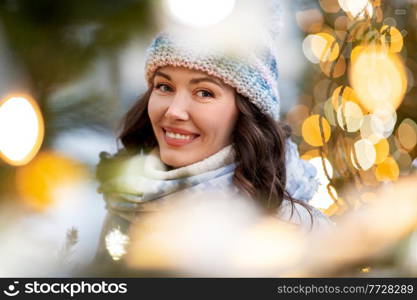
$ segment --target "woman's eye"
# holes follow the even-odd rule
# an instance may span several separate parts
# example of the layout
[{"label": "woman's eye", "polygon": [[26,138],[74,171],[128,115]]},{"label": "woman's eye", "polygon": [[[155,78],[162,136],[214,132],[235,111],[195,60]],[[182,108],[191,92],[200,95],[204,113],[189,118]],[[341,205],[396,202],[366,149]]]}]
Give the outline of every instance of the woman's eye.
[{"label": "woman's eye", "polygon": [[205,98],[209,97],[212,98],[214,97],[213,93],[210,92],[206,90],[201,90],[197,92],[197,95],[201,97]]},{"label": "woman's eye", "polygon": [[168,85],[164,84],[157,84],[155,88],[163,92],[167,92],[172,90],[171,89]]}]

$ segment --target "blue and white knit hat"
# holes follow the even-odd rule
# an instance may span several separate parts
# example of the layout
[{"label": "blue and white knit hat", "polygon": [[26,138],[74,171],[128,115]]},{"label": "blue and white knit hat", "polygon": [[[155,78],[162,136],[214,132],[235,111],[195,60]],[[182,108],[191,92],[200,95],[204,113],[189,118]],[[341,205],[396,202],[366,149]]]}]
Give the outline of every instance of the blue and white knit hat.
[{"label": "blue and white knit hat", "polygon": [[[271,36],[271,30],[267,29],[264,35],[253,49],[248,49],[245,44],[237,47],[243,51],[231,50],[230,44],[224,42],[225,38],[221,31],[217,34],[195,30],[184,33],[179,33],[164,31],[158,34],[152,42],[146,53],[145,74],[148,85],[150,87],[152,78],[157,68],[165,66],[173,66],[184,67],[204,72],[212,76],[219,78],[225,83],[235,88],[237,92],[246,97],[264,113],[268,114],[275,120],[279,120],[280,102],[278,87],[278,66],[274,40]],[[242,32],[234,32],[225,39],[239,39]]]}]

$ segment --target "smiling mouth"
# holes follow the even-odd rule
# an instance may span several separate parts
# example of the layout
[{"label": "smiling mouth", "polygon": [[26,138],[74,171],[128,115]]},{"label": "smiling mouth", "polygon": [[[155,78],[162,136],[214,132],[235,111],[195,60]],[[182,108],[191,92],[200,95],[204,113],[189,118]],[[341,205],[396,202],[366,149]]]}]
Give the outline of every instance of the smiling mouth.
[{"label": "smiling mouth", "polygon": [[176,132],[170,131],[164,128],[162,128],[162,129],[164,136],[165,141],[168,145],[175,146],[182,146],[190,143],[200,136],[199,134],[181,134]]},{"label": "smiling mouth", "polygon": [[175,132],[170,130],[163,127],[162,128],[163,133],[164,131],[165,136],[167,136],[174,139],[185,140],[192,140],[200,136],[199,134],[187,134]]}]

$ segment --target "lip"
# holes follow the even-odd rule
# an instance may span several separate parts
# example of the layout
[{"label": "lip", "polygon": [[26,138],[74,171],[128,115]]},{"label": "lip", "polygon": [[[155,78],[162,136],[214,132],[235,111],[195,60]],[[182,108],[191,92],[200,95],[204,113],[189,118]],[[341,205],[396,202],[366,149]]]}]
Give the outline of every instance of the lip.
[{"label": "lip", "polygon": [[[164,141],[169,145],[171,146],[178,147],[186,145],[192,143],[201,135],[193,133],[189,131],[182,129],[170,127],[164,127],[166,126],[162,127],[162,133],[164,137]],[[181,140],[168,137],[165,133],[167,130],[171,132],[187,135],[191,135],[195,136],[192,139],[188,140]]]},{"label": "lip", "polygon": [[162,128],[163,130],[172,132],[186,135],[197,135],[195,136],[199,135],[199,134],[185,130],[186,129],[174,128],[175,127],[162,126]]}]

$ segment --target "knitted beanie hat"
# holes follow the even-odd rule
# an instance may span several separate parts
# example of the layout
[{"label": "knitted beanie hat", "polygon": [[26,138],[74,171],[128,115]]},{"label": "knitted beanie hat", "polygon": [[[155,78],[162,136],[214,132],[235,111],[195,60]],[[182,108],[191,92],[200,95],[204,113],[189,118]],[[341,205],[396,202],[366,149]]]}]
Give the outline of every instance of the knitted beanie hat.
[{"label": "knitted beanie hat", "polygon": [[145,74],[148,86],[151,86],[154,73],[159,68],[165,66],[171,66],[184,67],[203,72],[218,78],[235,89],[240,94],[246,97],[264,113],[268,114],[275,120],[279,120],[280,100],[277,81],[278,77],[278,67],[274,40],[271,36],[272,31],[267,28],[264,35],[256,41],[255,47],[248,47],[249,43],[239,45],[232,49],[228,40],[241,40],[242,32],[234,32],[225,37],[223,32],[206,31],[194,29],[190,31],[181,33],[164,31],[158,34],[154,39],[146,52],[145,67]]}]

